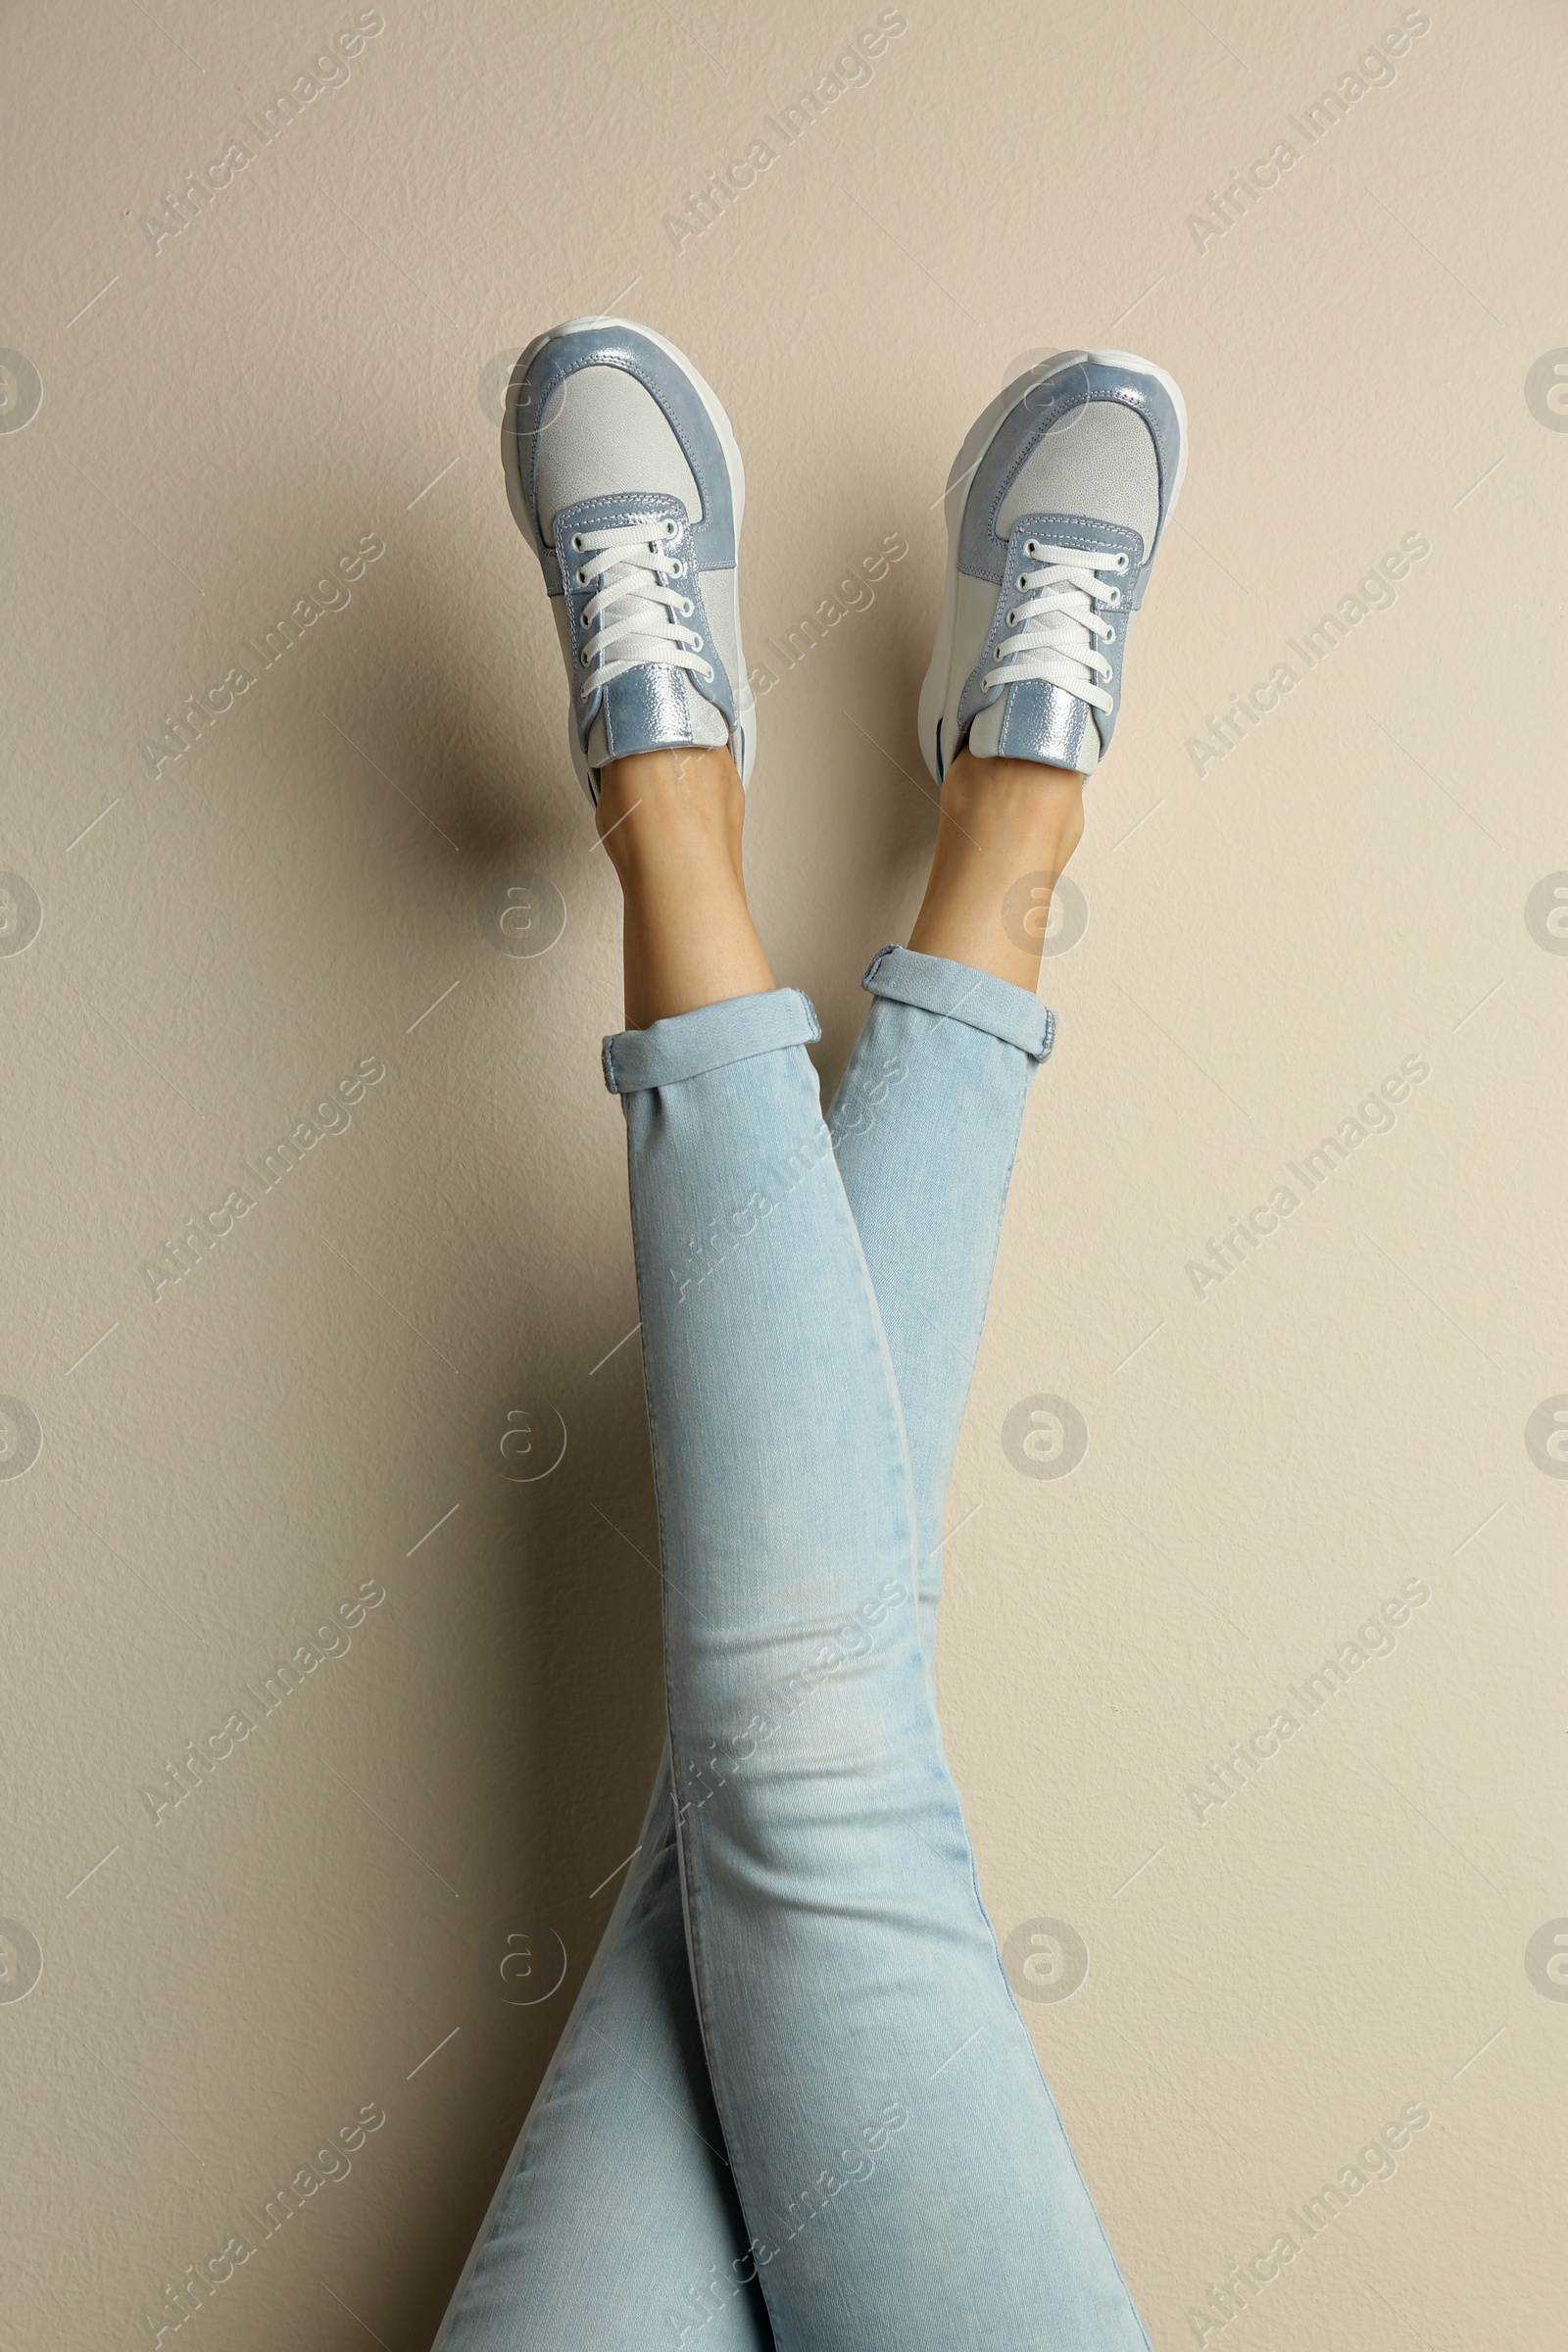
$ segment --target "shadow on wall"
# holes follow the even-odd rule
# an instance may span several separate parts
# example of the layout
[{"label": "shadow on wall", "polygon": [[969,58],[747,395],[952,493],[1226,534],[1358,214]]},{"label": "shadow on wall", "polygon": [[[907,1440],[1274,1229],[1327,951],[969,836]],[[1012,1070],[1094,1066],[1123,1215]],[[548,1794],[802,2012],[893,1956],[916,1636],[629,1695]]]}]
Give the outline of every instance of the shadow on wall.
[{"label": "shadow on wall", "polygon": [[[383,2249],[391,2303],[405,2313],[409,2342],[431,2340],[614,1901],[619,1880],[600,1884],[636,1841],[663,1733],[657,1537],[637,1338],[595,1364],[634,1316],[620,1112],[609,1102],[574,999],[589,960],[614,955],[613,884],[583,862],[593,839],[554,709],[547,737],[509,745],[483,713],[516,700],[515,680],[466,679],[437,654],[441,615],[423,609],[420,574],[388,564],[347,661],[320,667],[318,690],[270,713],[269,757],[297,778],[288,808],[301,861],[342,862],[324,787],[319,704],[429,820],[395,818],[368,835],[359,906],[346,915],[369,952],[396,936],[413,971],[465,967],[463,1020],[434,1051],[419,1086],[453,1094],[448,1134],[468,1164],[453,1164],[439,1135],[414,1138],[417,1162],[391,1174],[413,1265],[436,1252],[459,1270],[465,1397],[447,1445],[416,1441],[462,1502],[461,1541],[413,1561],[400,1597],[423,1610],[426,1666],[376,1735],[383,1755],[450,1820],[462,1898],[448,1933],[423,1912],[383,1913],[371,1948],[385,2012],[399,2015],[398,1945],[428,1984],[433,1943],[445,2005],[465,2029],[451,2084],[415,2084],[443,2153],[420,2160],[424,2194],[419,2231]],[[553,928],[548,882],[529,897],[517,877],[585,876],[573,893],[564,955],[510,965],[504,939],[531,956],[530,924]],[[368,1460],[387,1446],[385,1429],[352,1429],[336,1433]],[[570,1434],[558,1457],[552,1411]]]}]

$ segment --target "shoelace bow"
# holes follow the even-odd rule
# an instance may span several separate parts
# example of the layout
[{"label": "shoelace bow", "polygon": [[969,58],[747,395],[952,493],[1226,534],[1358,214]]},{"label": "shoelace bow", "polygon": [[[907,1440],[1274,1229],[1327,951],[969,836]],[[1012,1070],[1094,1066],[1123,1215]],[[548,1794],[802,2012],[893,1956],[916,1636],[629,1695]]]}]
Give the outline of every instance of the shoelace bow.
[{"label": "shoelace bow", "polygon": [[[672,517],[645,519],[572,534],[569,547],[578,560],[574,577],[578,588],[600,583],[583,608],[581,618],[587,632],[579,660],[590,674],[578,691],[585,702],[597,688],[654,660],[692,672],[711,684],[716,671],[703,657],[704,637],[686,625],[696,609],[693,600],[670,584],[685,575],[685,564],[667,553],[668,542],[679,536],[680,526]],[[639,648],[612,659],[609,651],[617,639],[636,638]]]},{"label": "shoelace bow", "polygon": [[1028,540],[1023,552],[1041,567],[1020,569],[1011,583],[1019,600],[1005,612],[1006,627],[1014,632],[998,642],[996,664],[985,674],[984,689],[1033,680],[1056,684],[1099,710],[1110,711],[1113,699],[1097,680],[1109,680],[1113,670],[1099,645],[1114,641],[1116,627],[1094,610],[1098,601],[1119,609],[1122,592],[1099,578],[1100,572],[1124,573],[1130,567],[1128,555],[1071,549]]}]

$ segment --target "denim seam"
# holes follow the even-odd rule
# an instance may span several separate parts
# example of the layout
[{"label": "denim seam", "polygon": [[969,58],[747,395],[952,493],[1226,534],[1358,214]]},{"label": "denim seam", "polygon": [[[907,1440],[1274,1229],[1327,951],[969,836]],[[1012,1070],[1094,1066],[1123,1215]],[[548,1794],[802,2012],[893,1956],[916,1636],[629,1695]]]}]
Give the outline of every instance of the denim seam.
[{"label": "denim seam", "polygon": [[987,1912],[979,1885],[977,1862],[970,1842],[970,1877],[976,1904],[989,1936],[998,1972],[1053,2112],[1056,2115],[1062,2141],[1110,2263],[1112,2273],[1120,2286],[1147,2352],[1154,2352],[1149,2334],[1109,2238],[1101,2212],[1085,2179],[1075,2149],[1061,2118],[1031,2034],[1024,2022],[1004,1967],[995,1927]]}]

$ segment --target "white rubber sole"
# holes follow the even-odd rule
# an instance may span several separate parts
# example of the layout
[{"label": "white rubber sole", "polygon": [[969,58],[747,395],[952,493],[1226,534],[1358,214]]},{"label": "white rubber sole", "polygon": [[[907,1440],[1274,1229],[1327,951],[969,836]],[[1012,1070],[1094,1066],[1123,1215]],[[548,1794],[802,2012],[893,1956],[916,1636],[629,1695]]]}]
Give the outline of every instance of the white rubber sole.
[{"label": "white rubber sole", "polygon": [[[536,536],[519,471],[516,431],[516,409],[522,381],[534,358],[550,343],[570,333],[597,326],[625,328],[654,344],[679,368],[698,395],[718,438],[728,471],[734,518],[737,561],[731,588],[731,617],[738,674],[732,681],[738,717],[730,748],[744,787],[750,779],[756,750],[756,705],[746,666],[739,614],[739,547],[745,501],[744,465],[728,416],[716,394],[677,347],[644,323],[609,315],[595,315],[568,319],[534,338],[519,356],[509,384],[502,430],[502,460],[510,506],[514,519],[532,547]],[[567,705],[568,741],[573,766],[591,805],[596,801],[593,783],[579,740],[574,710]]]},{"label": "white rubber sole", "polygon": [[944,501],[949,546],[943,603],[933,654],[920,691],[917,721],[918,742],[929,772],[940,787],[943,773],[939,746],[939,728],[949,701],[956,612],[959,543],[964,506],[972,478],[1006,416],[1035,389],[1068,367],[1086,364],[1124,365],[1156,378],[1171,398],[1179,422],[1181,452],[1160,534],[1173,514],[1186,468],[1188,450],[1187,413],[1180,388],[1168,372],[1139,356],[1112,349],[1077,349],[1058,353],[1004,388],[980,415],[968,432],[951,468]]}]

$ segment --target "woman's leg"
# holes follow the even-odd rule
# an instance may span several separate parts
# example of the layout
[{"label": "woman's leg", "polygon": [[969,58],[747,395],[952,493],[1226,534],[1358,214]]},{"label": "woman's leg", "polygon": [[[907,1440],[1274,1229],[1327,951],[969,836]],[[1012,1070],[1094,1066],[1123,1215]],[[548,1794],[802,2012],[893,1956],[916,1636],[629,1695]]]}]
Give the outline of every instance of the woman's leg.
[{"label": "woman's leg", "polygon": [[1052,889],[1083,832],[1082,784],[1076,775],[1031,763],[960,756],[947,774],[931,878],[907,949],[886,948],[874,959],[863,983],[874,1001],[827,1115],[837,1159],[874,1284],[903,1405],[917,1501],[922,1644],[930,1656],[941,1586],[941,1543],[951,1469],[981,1336],[1018,1136],[1035,1070],[1054,1041],[1054,1021],[1034,1000]]},{"label": "woman's leg", "polygon": [[708,2063],[749,2235],[779,2346],[1044,2345],[1139,2348],[1145,2340],[1066,2143],[1002,1973],[937,1728],[916,1618],[916,1504],[897,1385],[871,1282],[803,1049],[815,1025],[795,992],[746,991],[720,956],[707,984],[730,994],[666,1015],[658,1004],[659,927],[720,935],[740,896],[710,851],[716,813],[688,864],[645,856],[661,802],[608,768],[600,823],[627,886],[628,966],[647,948],[653,1021],[607,1046],[607,1076],[625,1100],[645,1360],[665,1578],[666,1676],[687,1938]]},{"label": "woman's leg", "polygon": [[[712,2094],[689,1971],[668,1754],[665,1750],[632,1868],[438,2335],[436,2352],[772,2352],[772,2339]],[[619,796],[607,787],[598,821],[627,889],[626,994],[629,1016],[643,1020],[773,985],[738,884],[741,786],[727,756],[655,753],[618,764]]]},{"label": "woman's leg", "polygon": [[[575,2324],[609,2344],[618,2311],[674,2352],[700,2337],[704,2352],[750,2352],[769,2339],[704,2058],[687,1960],[666,1757],[632,1872],[455,2300],[445,2352],[477,2352],[481,2344],[564,2344]],[[831,1130],[904,1397],[916,1498],[923,1643],[928,1655],[938,1589],[942,1502],[978,1340],[1019,1120],[1051,1021],[1018,986],[916,948],[882,952],[868,977],[874,1006],[836,1098]],[[769,984],[765,964],[724,962],[731,950],[760,956],[739,902],[723,889],[713,921],[694,926],[687,913],[710,851],[738,872],[740,808],[724,778],[664,761],[635,770],[642,793],[623,793],[604,821],[625,820],[630,801],[665,786],[698,799],[691,829],[654,808],[645,858],[624,865],[640,904],[627,927],[627,1003],[648,1020],[651,1005],[682,1010],[741,979]],[[1018,873],[1058,872],[1082,825],[1076,785],[1035,769],[1021,809],[985,789],[996,764],[978,779],[955,772],[922,921],[950,946],[987,954],[979,935]],[[685,866],[650,886],[652,865],[684,858]],[[706,822],[713,799],[725,808],[721,839]],[[991,962],[1018,951],[1004,933]],[[1033,977],[1026,940],[1019,979]],[[646,2182],[665,2201],[649,2209]]]}]

